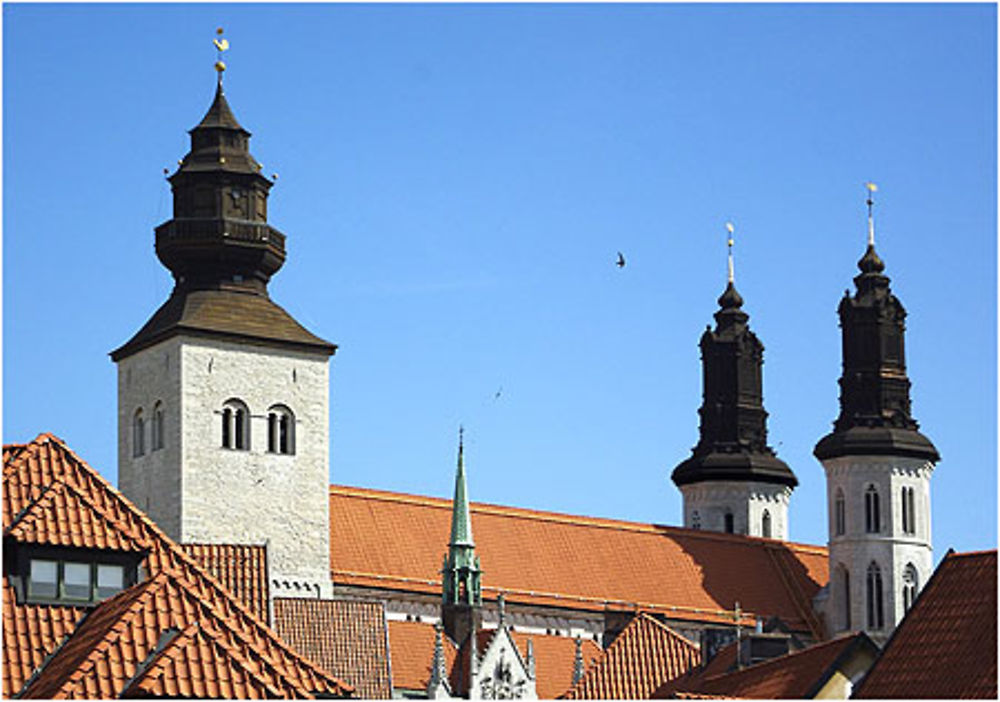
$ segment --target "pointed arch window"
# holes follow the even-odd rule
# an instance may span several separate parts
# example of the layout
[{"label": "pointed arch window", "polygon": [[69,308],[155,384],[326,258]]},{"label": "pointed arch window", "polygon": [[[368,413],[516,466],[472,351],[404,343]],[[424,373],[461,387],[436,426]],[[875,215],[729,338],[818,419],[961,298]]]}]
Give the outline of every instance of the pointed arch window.
[{"label": "pointed arch window", "polygon": [[913,605],[916,599],[918,590],[918,574],[914,565],[911,563],[905,567],[903,574],[903,593],[904,613],[908,612]]},{"label": "pointed arch window", "polygon": [[876,533],[880,532],[880,501],[878,491],[874,485],[870,483],[865,492],[865,524],[867,533]]},{"label": "pointed arch window", "polygon": [[834,513],[835,517],[835,535],[844,535],[846,531],[846,516],[845,497],[842,489],[838,487],[836,492]]},{"label": "pointed arch window", "polygon": [[911,486],[905,486],[901,488],[901,500],[902,530],[904,534],[915,534],[916,530],[914,488]]},{"label": "pointed arch window", "polygon": [[726,512],[724,518],[724,531],[727,533],[734,533],[734,518],[732,512]]},{"label": "pointed arch window", "polygon": [[268,452],[290,455],[295,453],[295,418],[293,412],[287,407],[283,405],[275,405],[268,410]]},{"label": "pointed arch window", "polygon": [[772,538],[772,523],[770,514],[769,510],[765,509],[762,516],[762,536],[765,538]]},{"label": "pointed arch window", "polygon": [[145,423],[142,409],[138,408],[133,417],[132,427],[133,429],[133,456],[138,457],[144,455],[145,451],[145,444],[144,440],[145,432]]},{"label": "pointed arch window", "polygon": [[152,420],[151,450],[156,451],[164,448],[164,415],[162,402],[157,401],[154,406]]},{"label": "pointed arch window", "polygon": [[883,590],[881,571],[878,565],[874,561],[868,566],[866,599],[867,611],[867,628],[873,630],[879,630],[884,627]]},{"label": "pointed arch window", "polygon": [[239,450],[248,450],[250,446],[250,414],[246,405],[238,399],[230,399],[224,404],[221,416],[222,424],[222,447]]},{"label": "pointed arch window", "polygon": [[843,597],[842,604],[843,612],[844,630],[850,630],[852,625],[851,608],[850,577],[849,571],[841,564],[839,569],[842,586]]}]

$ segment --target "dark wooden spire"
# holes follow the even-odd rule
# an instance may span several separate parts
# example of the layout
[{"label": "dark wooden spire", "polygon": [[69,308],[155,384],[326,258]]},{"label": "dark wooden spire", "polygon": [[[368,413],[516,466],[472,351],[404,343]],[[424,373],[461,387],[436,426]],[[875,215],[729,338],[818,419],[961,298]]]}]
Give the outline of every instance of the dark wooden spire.
[{"label": "dark wooden spire", "polygon": [[267,198],[273,183],[261,174],[262,167],[249,152],[250,133],[239,124],[225,96],[220,78],[211,107],[199,124],[189,131],[191,147],[170,179],[173,195],[173,217],[155,229],[155,247],[158,258],[172,273],[176,284],[170,297],[130,341],[110,354],[115,361],[182,331],[190,334],[260,342],[331,354],[337,347],[307,331],[268,297],[267,283],[286,261],[285,236],[267,222]]},{"label": "dark wooden spire", "polygon": [[904,342],[906,310],[890,289],[888,277],[883,274],[885,266],[871,241],[858,264],[861,273],[853,279],[857,290],[853,297],[846,291],[838,309],[842,336],[843,373],[839,381],[841,411],[834,423],[834,429],[817,444],[813,454],[821,460],[846,455],[894,455],[939,460],[938,452],[931,442],[918,431],[918,422],[912,417],[909,390],[911,384],[906,372]]},{"label": "dark wooden spire", "polygon": [[700,409],[700,439],[691,456],[674,470],[671,478],[678,486],[709,480],[742,480],[783,484],[795,487],[797,480],[792,471],[767,444],[766,413],[763,406],[762,383],[763,345],[748,327],[748,316],[742,309],[743,301],[731,279],[718,301],[720,308],[715,314],[716,329],[707,328],[700,341],[703,366],[703,403]]}]

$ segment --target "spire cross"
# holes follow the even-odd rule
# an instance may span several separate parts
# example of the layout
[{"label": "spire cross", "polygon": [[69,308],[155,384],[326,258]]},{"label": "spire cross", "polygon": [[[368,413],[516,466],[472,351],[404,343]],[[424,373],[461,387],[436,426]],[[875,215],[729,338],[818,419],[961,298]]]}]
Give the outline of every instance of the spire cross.
[{"label": "spire cross", "polygon": [[873,211],[873,195],[877,190],[876,184],[872,182],[866,182],[865,185],[868,195],[866,202],[868,209],[868,246],[874,246],[874,234]]},{"label": "spire cross", "polygon": [[727,244],[728,246],[728,282],[733,284],[734,280],[733,246],[734,242],[733,240],[734,226],[730,221],[725,224],[728,234]]},{"label": "spire cross", "polygon": [[213,43],[217,50],[217,60],[215,64],[215,69],[218,74],[218,82],[221,87],[223,74],[226,69],[226,65],[222,60],[222,53],[229,49],[229,44],[228,40],[221,37],[224,31],[221,26],[215,31],[219,38],[214,38]]}]

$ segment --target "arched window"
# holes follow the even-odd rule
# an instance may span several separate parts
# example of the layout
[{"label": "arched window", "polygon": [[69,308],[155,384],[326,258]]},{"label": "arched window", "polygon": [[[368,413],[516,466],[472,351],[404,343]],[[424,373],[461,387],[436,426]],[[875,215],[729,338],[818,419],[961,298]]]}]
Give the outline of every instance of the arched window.
[{"label": "arched window", "polygon": [[763,513],[762,520],[762,536],[766,538],[771,538],[772,534],[771,517],[768,510],[765,509]]},{"label": "arched window", "polygon": [[273,453],[286,454],[295,454],[295,422],[294,415],[290,409],[282,405],[275,405],[268,410],[268,451]]},{"label": "arched window", "polygon": [[882,578],[879,566],[874,561],[868,566],[866,599],[867,609],[867,628],[874,630],[882,629],[884,625],[884,618],[882,584]]},{"label": "arched window", "polygon": [[901,488],[902,530],[904,534],[915,534],[915,516],[914,489],[910,486],[905,486]]},{"label": "arched window", "polygon": [[151,449],[155,451],[163,448],[164,444],[164,416],[162,402],[157,402],[154,406],[152,420],[152,434]]},{"label": "arched window", "polygon": [[848,570],[841,564],[838,568],[840,573],[843,595],[842,605],[843,609],[843,614],[844,630],[850,630],[852,625],[851,610],[850,575]]},{"label": "arched window", "polygon": [[918,574],[912,563],[906,566],[903,573],[903,593],[904,613],[909,611],[916,599],[918,588]]},{"label": "arched window", "polygon": [[835,517],[835,531],[836,535],[844,535],[846,530],[846,520],[845,497],[842,489],[838,487],[836,494],[834,511]]},{"label": "arched window", "polygon": [[248,450],[250,446],[250,414],[245,404],[239,400],[231,399],[224,404],[222,412],[222,447],[240,450]]},{"label": "arched window", "polygon": [[133,456],[136,457],[144,455],[145,451],[144,434],[145,436],[145,424],[142,409],[140,408],[136,410],[133,419]]},{"label": "arched window", "polygon": [[734,520],[732,512],[727,512],[724,517],[724,531],[727,533],[734,533]]},{"label": "arched window", "polygon": [[691,524],[692,529],[700,529],[701,527],[700,514],[698,510],[694,510],[692,513]]},{"label": "arched window", "polygon": [[869,485],[865,493],[865,518],[866,532],[871,533],[878,533],[880,530],[880,504],[878,491],[874,485]]}]

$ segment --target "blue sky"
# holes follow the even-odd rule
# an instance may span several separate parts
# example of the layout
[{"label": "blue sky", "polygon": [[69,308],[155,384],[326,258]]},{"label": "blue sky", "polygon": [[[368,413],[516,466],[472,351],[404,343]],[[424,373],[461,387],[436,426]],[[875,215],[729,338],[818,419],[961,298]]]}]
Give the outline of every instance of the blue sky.
[{"label": "blue sky", "polygon": [[[312,331],[340,345],[331,372],[332,482],[435,495],[451,495],[458,424],[466,425],[468,481],[473,500],[666,524],[680,524],[680,496],[668,476],[696,442],[701,388],[698,340],[725,285],[725,221],[737,224],[736,281],[765,352],[764,388],[771,443],[801,481],[790,502],[792,540],[826,543],[825,481],[811,450],[836,416],[841,347],[835,306],[856,273],[866,238],[863,181],[877,181],[876,242],[895,291],[908,309],[907,358],[915,417],[943,455],[932,481],[934,543],[938,559],[946,551],[995,547],[997,530],[996,13],[994,5],[4,5],[3,243],[4,441],[21,441],[52,430],[113,481],[116,477],[116,375],[107,353],[128,339],[167,297],[173,283],[153,253],[153,228],[170,216],[170,193],[161,174],[188,150],[187,132],[207,110],[214,88],[214,28],[223,25],[230,41],[226,93],[266,171],[280,174],[270,198],[270,222],[288,235],[288,262],[271,283],[271,295]],[[612,265],[619,249],[629,258],[624,271]]]}]

